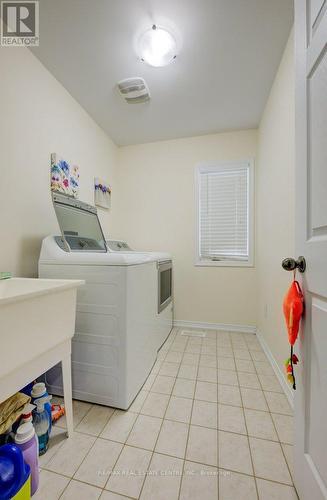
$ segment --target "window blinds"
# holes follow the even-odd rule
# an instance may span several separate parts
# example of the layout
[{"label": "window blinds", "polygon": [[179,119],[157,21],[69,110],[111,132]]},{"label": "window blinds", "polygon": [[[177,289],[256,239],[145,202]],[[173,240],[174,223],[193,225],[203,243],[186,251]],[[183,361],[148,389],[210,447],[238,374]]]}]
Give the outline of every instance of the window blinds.
[{"label": "window blinds", "polygon": [[247,261],[249,257],[249,164],[234,166],[216,167],[206,170],[200,170],[199,175],[199,240],[200,258],[215,260],[236,260]]}]

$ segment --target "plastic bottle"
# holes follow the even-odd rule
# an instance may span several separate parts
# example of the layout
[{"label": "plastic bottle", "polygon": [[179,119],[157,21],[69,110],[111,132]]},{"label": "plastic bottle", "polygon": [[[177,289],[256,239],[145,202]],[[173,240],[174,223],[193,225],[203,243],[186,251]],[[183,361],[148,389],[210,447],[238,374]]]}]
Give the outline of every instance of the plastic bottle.
[{"label": "plastic bottle", "polygon": [[25,423],[32,422],[33,418],[32,415],[33,410],[37,407],[34,405],[29,403],[24,406],[21,419],[20,421],[20,425],[24,424]]},{"label": "plastic bottle", "polygon": [[34,415],[33,421],[36,434],[38,438],[39,448],[39,455],[43,455],[47,451],[48,447],[49,437],[49,421],[48,414],[45,408],[45,404],[50,400],[49,396],[35,400],[36,406],[36,411]]},{"label": "plastic bottle", "polygon": [[[36,400],[40,398],[47,397],[50,395],[47,392],[45,384],[43,382],[39,382],[39,383],[34,384],[31,392],[32,402],[34,404],[36,404]],[[45,408],[48,414],[49,420],[49,434],[51,433],[52,425],[52,420],[51,405],[48,401],[45,406]]]},{"label": "plastic bottle", "polygon": [[39,484],[39,473],[37,445],[37,440],[35,434],[34,428],[31,422],[28,422],[18,427],[15,437],[15,443],[17,447],[21,449],[23,456],[25,462],[29,465],[31,473],[31,494],[33,495],[37,489]]},{"label": "plastic bottle", "polygon": [[31,494],[30,473],[30,466],[24,462],[23,454],[20,448],[14,444],[7,444],[0,447],[0,498],[3,500],[7,500],[16,498],[21,500],[26,499],[30,499]]}]

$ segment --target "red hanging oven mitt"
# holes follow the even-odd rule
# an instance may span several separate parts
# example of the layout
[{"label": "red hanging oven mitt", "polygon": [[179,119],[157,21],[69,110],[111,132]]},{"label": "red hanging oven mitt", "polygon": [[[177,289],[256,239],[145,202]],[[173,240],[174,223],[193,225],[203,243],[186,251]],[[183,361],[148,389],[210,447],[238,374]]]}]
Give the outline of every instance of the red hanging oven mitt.
[{"label": "red hanging oven mitt", "polygon": [[294,279],[284,299],[283,308],[288,334],[289,342],[291,346],[291,355],[285,362],[287,377],[292,385],[294,390],[296,389],[294,370],[293,365],[298,363],[298,358],[293,352],[293,347],[297,338],[299,329],[300,321],[303,313],[304,303],[302,291],[298,282]]}]

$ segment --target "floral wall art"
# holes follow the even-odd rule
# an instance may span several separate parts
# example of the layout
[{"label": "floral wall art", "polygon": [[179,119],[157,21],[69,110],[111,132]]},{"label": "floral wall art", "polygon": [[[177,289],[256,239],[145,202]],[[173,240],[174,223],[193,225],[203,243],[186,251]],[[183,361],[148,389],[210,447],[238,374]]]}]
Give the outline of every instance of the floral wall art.
[{"label": "floral wall art", "polygon": [[97,177],[94,180],[95,195],[94,193],[95,205],[96,205],[103,208],[108,209],[111,207],[111,187],[108,182],[104,181],[104,180]]},{"label": "floral wall art", "polygon": [[71,165],[68,161],[65,160],[55,153],[51,154],[51,191],[59,192],[76,198],[78,197],[79,189],[79,167],[75,165]]}]

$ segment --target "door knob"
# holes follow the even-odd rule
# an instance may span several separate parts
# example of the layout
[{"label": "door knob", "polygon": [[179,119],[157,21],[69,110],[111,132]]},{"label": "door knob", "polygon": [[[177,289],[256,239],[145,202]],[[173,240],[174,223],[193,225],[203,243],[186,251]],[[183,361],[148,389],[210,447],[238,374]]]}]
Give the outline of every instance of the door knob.
[{"label": "door knob", "polygon": [[282,262],[282,266],[284,270],[291,271],[298,269],[300,273],[304,273],[306,269],[306,261],[304,257],[300,255],[296,261],[294,258],[285,258]]}]

